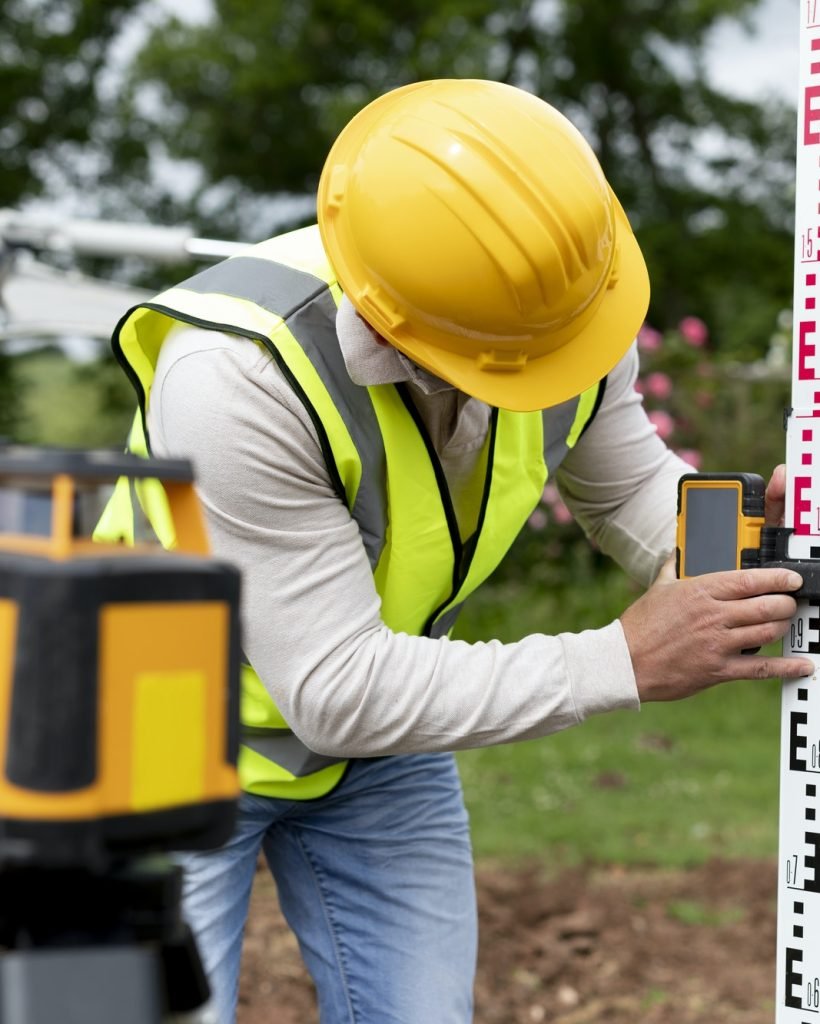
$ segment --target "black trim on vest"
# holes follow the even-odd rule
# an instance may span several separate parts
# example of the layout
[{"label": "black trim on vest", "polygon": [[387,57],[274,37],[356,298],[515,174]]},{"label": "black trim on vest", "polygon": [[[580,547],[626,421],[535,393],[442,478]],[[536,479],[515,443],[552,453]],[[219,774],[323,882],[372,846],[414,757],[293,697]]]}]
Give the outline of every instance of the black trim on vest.
[{"label": "black trim on vest", "polygon": [[[463,555],[463,549],[457,519],[445,475],[429,434],[404,382],[399,382],[395,386],[402,401],[414,422],[426,448],[433,469],[445,515],[454,555],[453,570],[453,591],[451,598],[458,591],[460,571]],[[425,627],[425,635],[427,635],[427,627]]]},{"label": "black trim on vest", "polygon": [[404,404],[414,421],[427,450],[438,486],[453,549],[454,560],[451,594],[433,612],[426,621],[422,634],[430,637],[437,618],[456,596],[469,572],[482,528],[488,504],[492,480],[494,453],[498,421],[498,408],[491,408],[490,436],[485,478],[479,515],[475,531],[466,542],[462,542],[450,493],[440,461],[424,424],[409,394],[406,383],[401,382],[395,385]]},{"label": "black trim on vest", "polygon": [[587,421],[584,425],[579,435],[579,440],[584,434],[597,415],[603,401],[607,385],[608,376],[604,376],[598,384],[598,390],[592,411]]},{"label": "black trim on vest", "polygon": [[449,632],[456,620],[463,606],[463,601],[442,615],[442,611],[456,595],[468,575],[483,527],[491,491],[493,468],[498,426],[499,410],[495,407],[491,407],[490,432],[487,459],[487,466],[485,484],[475,530],[463,545],[460,577],[455,588],[448,599],[435,610],[425,625],[424,634],[442,636]]},{"label": "black trim on vest", "polygon": [[150,448],[145,417],[145,393],[140,379],[123,354],[120,342],[121,331],[127,321],[138,309],[142,308],[142,303],[129,309],[119,320],[114,330],[111,341],[112,352],[115,359],[125,374],[135,391],[137,396],[138,405],[145,433],[146,444],[150,453]]},{"label": "black trim on vest", "polygon": [[490,496],[491,486],[490,486],[497,436],[499,412],[498,408],[492,407],[490,421],[490,433],[487,458],[487,478],[484,489],[475,530],[465,543],[464,558],[464,566],[462,574],[462,583],[471,566],[474,555],[483,527]]},{"label": "black trim on vest", "polygon": [[[304,406],[315,427],[320,445],[335,491],[344,505],[349,510],[347,496],[333,456],[328,436],[321,419],[299,383],[270,339],[266,335],[229,324],[223,324],[195,317],[156,303],[148,302],[140,305],[134,309],[149,309],[173,319],[193,326],[245,337],[262,343],[271,354],[291,387]],[[123,368],[137,391],[147,446],[150,452],[150,439],[145,418],[145,395],[141,383],[123,355],[119,341],[119,328],[131,314],[132,310],[123,319],[118,326],[112,344],[115,357]]]}]

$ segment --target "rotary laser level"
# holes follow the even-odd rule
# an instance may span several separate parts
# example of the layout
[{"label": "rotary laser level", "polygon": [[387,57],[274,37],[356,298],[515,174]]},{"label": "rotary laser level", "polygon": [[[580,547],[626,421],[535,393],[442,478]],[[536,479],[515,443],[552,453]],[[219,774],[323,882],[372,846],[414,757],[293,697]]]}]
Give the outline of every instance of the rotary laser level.
[{"label": "rotary laser level", "polygon": [[[235,569],[207,557],[206,536],[189,463],[99,452],[75,452],[0,446],[0,946],[0,1024],[43,1024],[69,1020],[92,1024],[155,1024],[168,1014],[190,1011],[206,1002],[208,990],[191,935],[179,914],[180,870],[157,851],[210,848],[228,839],[233,823],[238,786],[235,768],[238,744],[239,578]],[[113,485],[135,489],[137,516],[147,480],[161,480],[177,544],[165,552],[146,523],[134,523],[134,538],[102,538],[97,525]]]}]

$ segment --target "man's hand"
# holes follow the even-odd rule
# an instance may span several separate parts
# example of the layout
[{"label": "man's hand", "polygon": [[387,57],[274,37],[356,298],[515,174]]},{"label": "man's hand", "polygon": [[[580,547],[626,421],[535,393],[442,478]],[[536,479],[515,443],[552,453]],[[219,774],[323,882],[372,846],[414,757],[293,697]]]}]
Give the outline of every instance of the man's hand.
[{"label": "man's hand", "polygon": [[766,488],[765,497],[765,525],[779,527],[784,524],[785,508],[786,466],[780,463],[774,470]]},{"label": "man's hand", "polygon": [[745,655],[740,652],[768,644],[786,634],[797,603],[788,593],[801,587],[801,576],[785,569],[754,569],[713,573],[684,580],[675,579],[673,561],[668,562],[651,588],[621,615],[621,620],[630,653],[641,701],[677,700],[724,681],[748,678],[797,678],[814,673],[813,663],[807,659]]}]

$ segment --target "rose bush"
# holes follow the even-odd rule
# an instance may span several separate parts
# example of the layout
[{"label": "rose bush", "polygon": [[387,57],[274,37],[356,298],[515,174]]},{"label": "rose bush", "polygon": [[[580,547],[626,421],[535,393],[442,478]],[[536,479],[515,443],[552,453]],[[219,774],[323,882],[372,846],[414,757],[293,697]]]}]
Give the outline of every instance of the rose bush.
[{"label": "rose bush", "polygon": [[[783,358],[788,326],[781,320],[771,338],[767,358],[745,364],[724,357],[712,346],[708,326],[698,316],[685,316],[674,330],[662,332],[645,323],[637,337],[640,369],[635,389],[641,394],[648,416],[665,443],[696,470],[707,472],[754,471],[767,478],[773,467],[784,459],[785,443],[782,414],[789,397],[788,360]],[[555,481],[548,481],[538,505],[498,574],[503,578],[527,577],[554,587],[584,579],[591,581],[609,562],[584,537],[563,500]]]}]

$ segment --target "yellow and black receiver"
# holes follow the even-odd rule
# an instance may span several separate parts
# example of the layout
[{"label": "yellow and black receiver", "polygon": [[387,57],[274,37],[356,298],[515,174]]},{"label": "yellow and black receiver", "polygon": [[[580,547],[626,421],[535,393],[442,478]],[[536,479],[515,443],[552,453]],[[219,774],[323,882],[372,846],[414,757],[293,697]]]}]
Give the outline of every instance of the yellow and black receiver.
[{"label": "yellow and black receiver", "polygon": [[751,473],[713,474],[690,473],[680,477],[678,488],[676,569],[679,578],[687,578],[713,572],[760,566],[761,531],[764,525],[765,482],[761,476]]},{"label": "yellow and black receiver", "polygon": [[[188,462],[116,454],[0,446],[0,865],[58,866],[104,864],[111,858],[143,851],[213,847],[226,840],[232,830],[237,795],[239,628],[239,577],[236,569],[209,557],[203,521]],[[161,480],[177,539],[175,551],[165,551],[147,528],[133,531],[140,540],[135,544],[95,538],[96,524],[114,485],[125,480],[137,493],[148,478]]]}]

